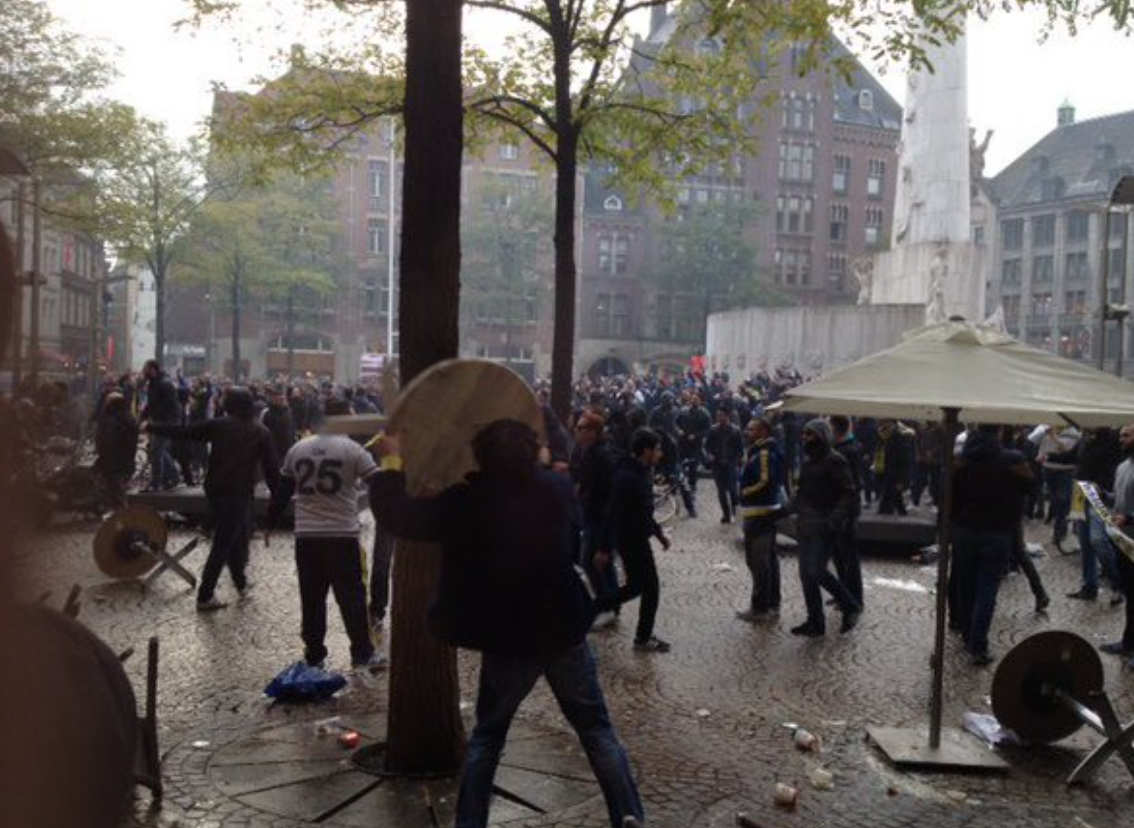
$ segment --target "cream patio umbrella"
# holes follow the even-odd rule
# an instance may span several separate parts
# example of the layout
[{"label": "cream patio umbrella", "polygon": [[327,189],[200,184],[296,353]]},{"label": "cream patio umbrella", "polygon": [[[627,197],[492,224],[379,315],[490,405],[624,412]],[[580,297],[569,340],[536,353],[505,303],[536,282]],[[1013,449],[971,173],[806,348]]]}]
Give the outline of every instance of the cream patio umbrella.
[{"label": "cream patio umbrella", "polygon": [[[787,392],[786,410],[851,416],[943,421],[951,439],[959,420],[1000,424],[1067,423],[1086,428],[1134,423],[1134,383],[1025,345],[995,329],[956,319],[906,333],[901,343]],[[942,746],[941,730],[947,586],[950,544],[951,487],[953,439],[943,440],[944,496],[938,558],[936,627],[932,662],[933,678],[928,749],[917,743],[925,733],[888,728],[871,729],[871,736],[895,763],[967,765],[964,747],[954,738]]]}]

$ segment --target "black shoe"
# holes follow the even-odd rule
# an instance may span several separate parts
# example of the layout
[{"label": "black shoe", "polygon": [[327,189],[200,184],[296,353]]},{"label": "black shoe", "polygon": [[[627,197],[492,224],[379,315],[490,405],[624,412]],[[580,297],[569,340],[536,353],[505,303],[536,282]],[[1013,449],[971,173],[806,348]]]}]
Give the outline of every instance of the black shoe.
[{"label": "black shoe", "polygon": [[1110,604],[1114,606],[1122,604],[1125,600],[1124,596],[1120,593],[1115,592],[1117,593],[1113,593],[1110,599]]},{"label": "black shoe", "polygon": [[1051,603],[1051,599],[1049,595],[1044,593],[1036,597],[1035,602],[1035,611],[1038,613],[1044,613]]},{"label": "black shoe", "polygon": [[821,637],[825,635],[825,631],[823,627],[815,625],[810,622],[806,622],[790,629],[790,632],[794,635],[806,637]]},{"label": "black shoe", "polygon": [[971,654],[969,661],[972,666],[981,667],[987,666],[993,663],[994,657],[985,651],[985,653]]},{"label": "black shoe", "polygon": [[1090,591],[1083,589],[1081,589],[1073,592],[1068,593],[1066,597],[1077,600],[1089,601],[1093,601],[1097,600],[1098,595],[1097,591]]},{"label": "black shoe", "polygon": [[720,524],[731,524],[732,520],[731,516],[722,516],[720,520]]},{"label": "black shoe", "polygon": [[844,634],[853,630],[857,625],[861,616],[861,610],[852,610],[843,612],[843,617],[840,632]]}]

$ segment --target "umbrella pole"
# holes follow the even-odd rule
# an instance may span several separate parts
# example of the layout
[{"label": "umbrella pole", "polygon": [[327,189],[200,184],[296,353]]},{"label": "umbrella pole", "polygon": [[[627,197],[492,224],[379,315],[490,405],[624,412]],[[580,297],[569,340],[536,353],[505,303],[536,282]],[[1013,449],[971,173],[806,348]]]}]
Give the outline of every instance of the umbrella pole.
[{"label": "umbrella pole", "polygon": [[954,447],[958,429],[959,408],[944,408],[944,434],[941,447],[941,464],[943,472],[941,505],[938,518],[939,525],[938,560],[934,648],[932,659],[932,690],[930,710],[929,747],[934,750],[940,747],[943,712],[944,658],[948,604],[949,569],[951,550],[951,523],[953,504]]}]

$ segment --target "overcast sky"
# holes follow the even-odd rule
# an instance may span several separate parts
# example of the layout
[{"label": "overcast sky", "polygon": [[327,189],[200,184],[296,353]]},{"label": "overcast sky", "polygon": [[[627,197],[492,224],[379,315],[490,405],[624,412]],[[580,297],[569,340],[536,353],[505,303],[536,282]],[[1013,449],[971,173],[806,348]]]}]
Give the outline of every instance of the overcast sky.
[{"label": "overcast sky", "polygon": [[[1085,26],[1075,38],[1059,33],[1043,44],[1036,43],[1040,29],[1038,19],[1016,13],[971,25],[969,39],[970,121],[981,135],[990,128],[996,131],[987,155],[986,174],[994,174],[1054,127],[1057,107],[1066,99],[1076,107],[1078,120],[1134,109],[1134,85],[1128,83],[1132,41],[1102,25]],[[273,71],[271,60],[279,47],[299,38],[292,33],[260,32],[255,45],[235,45],[231,32],[214,27],[202,32],[174,31],[173,23],[186,14],[183,0],[49,0],[58,15],[75,30],[115,49],[122,76],[111,92],[148,115],[168,122],[177,135],[192,133],[209,111],[211,82],[220,81],[234,88],[246,88],[251,78]],[[904,72],[893,66],[878,76],[901,103],[904,93]],[[499,26],[474,22],[465,28],[472,36],[490,39]],[[295,22],[295,32],[304,30],[302,21]]]}]

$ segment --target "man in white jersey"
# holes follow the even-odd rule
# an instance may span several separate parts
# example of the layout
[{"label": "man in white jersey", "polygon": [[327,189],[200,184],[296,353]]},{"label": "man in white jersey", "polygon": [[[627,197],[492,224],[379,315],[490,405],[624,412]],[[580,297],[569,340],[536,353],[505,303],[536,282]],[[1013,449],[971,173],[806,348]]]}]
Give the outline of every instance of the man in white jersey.
[{"label": "man in white jersey", "polygon": [[[318,434],[296,443],[287,453],[281,471],[281,483],[269,509],[269,525],[276,525],[293,493],[295,497],[295,550],[302,610],[301,634],[305,647],[305,661],[310,665],[322,665],[328,653],[325,644],[328,589],[333,589],[351,645],[351,666],[374,670],[386,665],[386,659],[375,651],[368,623],[361,548],[359,544],[358,487],[378,471],[375,461],[365,449],[346,435]],[[333,398],[326,403],[325,413],[330,416],[352,413],[348,402]]]}]

